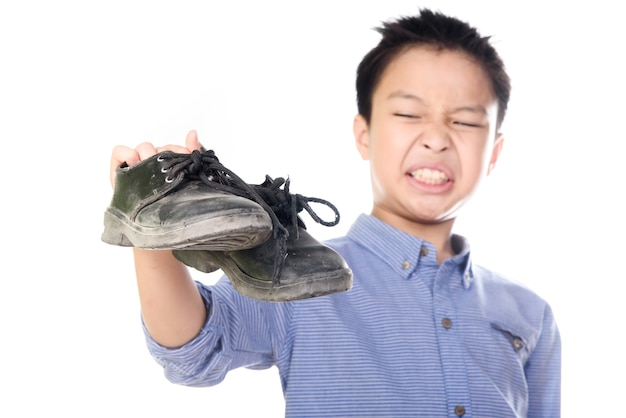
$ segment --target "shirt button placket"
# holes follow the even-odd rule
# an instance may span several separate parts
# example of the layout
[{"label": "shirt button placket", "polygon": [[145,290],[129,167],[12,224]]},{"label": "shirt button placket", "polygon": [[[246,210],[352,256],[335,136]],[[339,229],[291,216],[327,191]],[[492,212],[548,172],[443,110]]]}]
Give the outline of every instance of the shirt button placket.
[{"label": "shirt button placket", "polygon": [[470,404],[470,393],[463,344],[459,344],[461,330],[456,322],[459,318],[459,312],[455,303],[456,292],[462,292],[466,290],[459,287],[463,277],[457,266],[444,262],[437,273],[433,289],[434,314],[439,319],[436,323],[436,333],[440,348],[442,370],[449,403],[448,410],[453,416],[466,417],[472,415]]}]

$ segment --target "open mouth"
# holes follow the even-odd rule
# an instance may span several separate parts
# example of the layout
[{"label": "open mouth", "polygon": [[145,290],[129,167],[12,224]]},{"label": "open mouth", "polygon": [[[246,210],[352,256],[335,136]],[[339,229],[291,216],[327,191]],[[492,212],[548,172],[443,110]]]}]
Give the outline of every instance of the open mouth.
[{"label": "open mouth", "polygon": [[422,183],[433,185],[439,185],[444,184],[450,181],[447,175],[443,172],[438,170],[427,168],[421,168],[410,173],[411,177]]}]

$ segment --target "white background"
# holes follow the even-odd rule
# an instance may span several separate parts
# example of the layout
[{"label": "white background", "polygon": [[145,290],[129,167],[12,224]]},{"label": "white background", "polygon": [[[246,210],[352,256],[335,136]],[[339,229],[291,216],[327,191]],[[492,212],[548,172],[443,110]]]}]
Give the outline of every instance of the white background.
[{"label": "white background", "polygon": [[[616,1],[600,0],[589,3],[478,1],[247,1],[170,1],[3,1],[0,5],[0,136],[2,147],[2,276],[0,280],[0,417],[62,416],[69,417],[183,416],[281,416],[284,406],[276,369],[232,372],[220,386],[199,389],[174,386],[165,380],[145,348],[141,330],[130,250],[101,243],[102,216],[112,194],[108,178],[110,151],[115,144],[182,143],[188,129],[197,129],[206,146],[215,150],[222,162],[252,184],[261,182],[265,174],[292,177],[292,192],[328,199],[340,208],[343,221],[335,228],[322,227],[303,216],[312,234],[321,240],[343,234],[357,215],[370,210],[368,167],[354,149],[351,126],[355,112],[354,75],[359,60],[379,39],[373,28],[386,19],[416,12],[419,6],[435,8],[469,21],[492,38],[506,62],[514,86],[504,130],[506,140],[500,164],[458,222],[457,232],[468,235],[480,263],[527,284],[552,304],[563,338],[563,417],[614,416],[622,411],[624,364],[624,243],[624,102],[623,23]],[[197,276],[199,280],[214,282],[214,275]]]}]

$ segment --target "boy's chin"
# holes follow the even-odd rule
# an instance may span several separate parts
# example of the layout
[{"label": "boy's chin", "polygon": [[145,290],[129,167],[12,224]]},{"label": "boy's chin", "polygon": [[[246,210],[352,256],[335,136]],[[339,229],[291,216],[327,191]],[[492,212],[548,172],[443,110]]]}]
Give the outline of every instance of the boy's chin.
[{"label": "boy's chin", "polygon": [[403,225],[410,228],[410,224],[417,226],[448,226],[453,224],[462,209],[463,205],[457,205],[452,208],[447,208],[443,205],[438,207],[419,205],[412,206],[408,205],[401,205],[394,207],[390,205],[386,206],[379,205],[374,207],[372,214],[377,217],[391,224]]},{"label": "boy's chin", "polygon": [[417,215],[412,217],[410,220],[414,223],[429,226],[427,225],[437,226],[435,225],[447,224],[453,222],[456,218],[456,214],[452,215],[440,216],[432,217],[434,216],[421,216]]},{"label": "boy's chin", "polygon": [[458,206],[450,210],[434,210],[430,211],[421,209],[414,209],[408,217],[413,220],[413,222],[426,225],[435,225],[453,222],[459,213],[462,207]]},{"label": "boy's chin", "polygon": [[372,212],[373,215],[385,221],[402,229],[417,227],[428,227],[447,226],[455,222],[457,213],[436,214],[432,214],[421,212],[414,211],[410,212],[380,213]]}]

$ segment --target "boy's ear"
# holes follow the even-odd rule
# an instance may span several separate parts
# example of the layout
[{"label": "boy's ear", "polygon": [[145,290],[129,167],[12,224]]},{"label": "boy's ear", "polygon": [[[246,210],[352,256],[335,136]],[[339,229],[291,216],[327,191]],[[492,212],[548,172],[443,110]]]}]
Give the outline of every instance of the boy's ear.
[{"label": "boy's ear", "polygon": [[495,167],[503,146],[504,138],[503,134],[498,133],[496,137],[491,156],[488,168],[487,175],[491,173]]},{"label": "boy's ear", "polygon": [[355,116],[353,123],[353,132],[357,149],[363,160],[369,160],[369,128],[367,123],[364,117],[360,114]]}]

